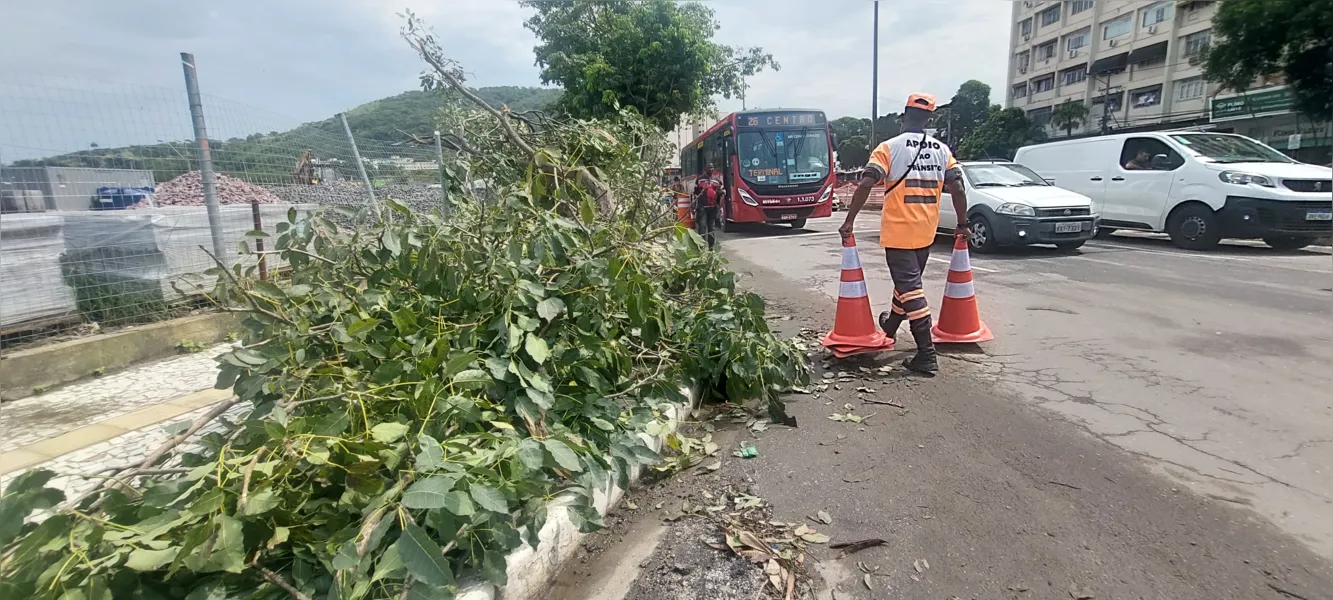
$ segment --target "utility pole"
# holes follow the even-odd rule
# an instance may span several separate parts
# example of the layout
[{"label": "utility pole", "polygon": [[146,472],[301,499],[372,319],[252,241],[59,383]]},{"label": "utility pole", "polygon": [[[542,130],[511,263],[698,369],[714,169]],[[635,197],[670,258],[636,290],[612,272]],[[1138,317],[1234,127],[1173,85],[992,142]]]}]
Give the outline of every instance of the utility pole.
[{"label": "utility pole", "polygon": [[879,22],[879,0],[875,0],[874,5],[874,19],[872,69],[872,114],[870,128],[870,134],[868,142],[868,148],[872,150],[877,146],[876,141],[876,123],[878,115],[878,44]]},{"label": "utility pole", "polygon": [[[1107,136],[1110,132],[1110,102],[1109,98],[1110,82],[1110,74],[1105,77],[1105,84],[1103,88],[1103,115],[1101,121],[1100,133]],[[1101,78],[1094,76],[1095,81],[1101,81]]]},{"label": "utility pole", "polygon": [[181,58],[193,128],[195,134],[201,183],[215,260],[221,262],[224,269],[228,266],[229,261],[223,234],[210,147],[207,133],[198,81],[196,64],[193,54],[181,52]]}]

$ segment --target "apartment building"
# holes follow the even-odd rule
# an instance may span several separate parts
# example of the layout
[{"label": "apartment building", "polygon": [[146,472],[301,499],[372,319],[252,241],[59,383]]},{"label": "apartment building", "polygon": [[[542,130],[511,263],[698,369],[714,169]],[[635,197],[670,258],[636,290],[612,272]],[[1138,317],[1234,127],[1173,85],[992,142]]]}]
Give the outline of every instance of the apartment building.
[{"label": "apartment building", "polygon": [[[1011,44],[1006,106],[1024,110],[1033,120],[1046,126],[1053,137],[1099,132],[1104,119],[1111,131],[1197,126],[1249,135],[1296,156],[1318,155],[1314,162],[1328,162],[1327,147],[1332,137],[1328,123],[1313,123],[1292,111],[1292,96],[1279,79],[1257,81],[1255,88],[1243,94],[1221,93],[1220,86],[1204,79],[1202,57],[1212,38],[1212,19],[1219,4],[1213,0],[1019,0],[1013,2]],[[1086,122],[1070,131],[1050,124],[1053,107],[1070,100],[1085,103],[1090,110]]]}]

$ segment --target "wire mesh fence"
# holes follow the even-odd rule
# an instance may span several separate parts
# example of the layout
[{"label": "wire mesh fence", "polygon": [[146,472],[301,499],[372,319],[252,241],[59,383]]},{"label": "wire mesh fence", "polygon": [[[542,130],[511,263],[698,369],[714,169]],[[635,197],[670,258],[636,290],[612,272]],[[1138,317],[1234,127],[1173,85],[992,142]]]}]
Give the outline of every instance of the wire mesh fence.
[{"label": "wire mesh fence", "polygon": [[[206,185],[188,91],[0,71],[0,195],[0,347],[10,348],[44,339],[78,325],[96,324],[97,329],[161,320],[206,302],[204,272],[220,261],[230,264],[256,259],[239,253],[239,244],[256,228],[272,235],[292,210],[301,215],[323,205],[365,206],[374,198],[392,197],[421,212],[442,206],[441,172],[431,131],[403,131],[394,139],[356,139],[357,115],[306,123],[214,95],[200,94],[214,185]],[[208,196],[216,198],[217,213],[209,215]],[[270,255],[267,266],[277,272],[283,267]]]}]

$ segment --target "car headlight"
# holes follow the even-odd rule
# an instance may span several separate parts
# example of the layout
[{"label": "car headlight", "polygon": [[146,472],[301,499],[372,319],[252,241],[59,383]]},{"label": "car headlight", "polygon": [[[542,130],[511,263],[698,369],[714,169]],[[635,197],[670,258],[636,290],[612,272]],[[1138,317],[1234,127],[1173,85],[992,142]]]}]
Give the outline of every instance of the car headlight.
[{"label": "car headlight", "polygon": [[1035,216],[1035,211],[1033,207],[1029,205],[1017,203],[1003,203],[995,211],[1000,214],[1018,216]]},{"label": "car headlight", "polygon": [[1276,186],[1269,177],[1256,174],[1232,171],[1225,171],[1219,174],[1219,179],[1224,182],[1233,184],[1242,185],[1252,184],[1272,188]]},{"label": "car headlight", "polygon": [[758,202],[742,188],[738,188],[739,195],[744,203],[751,206],[759,206]]},{"label": "car headlight", "polygon": [[823,193],[818,200],[817,204],[821,204],[830,200],[833,196],[833,191],[834,187],[830,186]]}]

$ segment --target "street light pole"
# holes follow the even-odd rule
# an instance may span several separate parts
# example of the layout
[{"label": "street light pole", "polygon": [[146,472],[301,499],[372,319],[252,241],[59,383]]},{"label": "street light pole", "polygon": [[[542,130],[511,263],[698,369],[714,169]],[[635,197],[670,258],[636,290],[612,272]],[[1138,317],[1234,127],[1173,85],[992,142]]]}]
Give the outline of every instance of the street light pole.
[{"label": "street light pole", "polygon": [[868,148],[872,150],[876,147],[876,123],[878,115],[878,44],[879,22],[879,0],[875,0],[874,5],[874,20],[872,68],[872,112],[870,128],[870,136],[868,142]]}]

